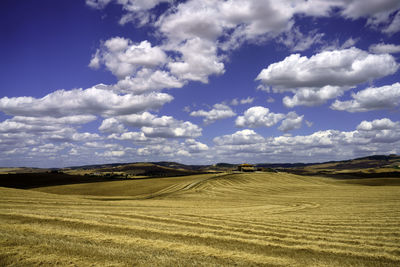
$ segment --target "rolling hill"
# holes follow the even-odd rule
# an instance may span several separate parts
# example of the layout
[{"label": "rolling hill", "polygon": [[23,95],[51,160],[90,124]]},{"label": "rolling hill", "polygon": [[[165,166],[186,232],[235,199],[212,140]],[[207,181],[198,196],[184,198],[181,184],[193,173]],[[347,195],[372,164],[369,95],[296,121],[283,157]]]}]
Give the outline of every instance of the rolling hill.
[{"label": "rolling hill", "polygon": [[93,266],[285,266],[400,266],[400,187],[397,178],[375,179],[381,186],[371,186],[367,180],[340,180],[313,176],[309,177],[286,173],[220,173],[178,177],[124,180],[120,181],[42,187],[31,190],[0,188],[0,266],[50,265]]}]

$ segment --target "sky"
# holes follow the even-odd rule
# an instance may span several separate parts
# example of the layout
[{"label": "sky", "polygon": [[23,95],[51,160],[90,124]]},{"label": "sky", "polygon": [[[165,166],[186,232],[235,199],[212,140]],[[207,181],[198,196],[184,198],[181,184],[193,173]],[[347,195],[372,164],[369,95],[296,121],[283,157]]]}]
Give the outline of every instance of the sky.
[{"label": "sky", "polygon": [[166,0],[1,0],[0,8],[0,167],[60,167],[121,162],[138,162],[173,161],[188,164],[238,163],[317,162],[348,159],[377,154],[400,154],[400,64],[400,1],[396,0],[190,0],[186,1]]}]

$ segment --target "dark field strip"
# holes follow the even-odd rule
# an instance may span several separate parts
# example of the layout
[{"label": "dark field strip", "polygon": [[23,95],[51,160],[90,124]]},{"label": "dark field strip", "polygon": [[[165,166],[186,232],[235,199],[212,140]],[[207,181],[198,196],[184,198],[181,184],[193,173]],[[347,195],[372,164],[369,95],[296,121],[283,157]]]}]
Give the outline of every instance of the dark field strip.
[{"label": "dark field strip", "polygon": [[0,186],[21,189],[28,189],[41,187],[46,186],[51,186],[72,184],[89,183],[115,181],[119,179],[95,176],[71,175],[60,173],[24,173],[22,174],[0,174]]}]

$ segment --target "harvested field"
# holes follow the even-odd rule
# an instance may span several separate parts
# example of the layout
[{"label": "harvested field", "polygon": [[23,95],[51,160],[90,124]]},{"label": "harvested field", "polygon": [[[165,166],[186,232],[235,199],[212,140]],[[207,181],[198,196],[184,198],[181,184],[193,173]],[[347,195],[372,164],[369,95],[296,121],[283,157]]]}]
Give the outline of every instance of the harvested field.
[{"label": "harvested field", "polygon": [[45,187],[28,190],[0,188],[0,265],[21,266],[31,265],[126,266],[300,266],[400,266],[400,185],[395,178],[376,181],[370,179],[359,182],[316,177],[307,177],[284,173],[247,173],[243,174],[212,174],[170,178],[106,182]]}]

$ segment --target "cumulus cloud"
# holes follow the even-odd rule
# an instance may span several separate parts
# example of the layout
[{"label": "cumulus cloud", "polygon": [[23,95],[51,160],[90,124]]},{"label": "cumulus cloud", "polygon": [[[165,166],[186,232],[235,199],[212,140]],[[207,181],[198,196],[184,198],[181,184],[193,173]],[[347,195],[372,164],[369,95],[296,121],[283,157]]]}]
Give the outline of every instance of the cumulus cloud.
[{"label": "cumulus cloud", "polygon": [[142,68],[153,68],[159,66],[161,66],[167,62],[167,56],[161,48],[153,46],[147,41],[143,41],[139,43],[134,43],[128,39],[120,37],[113,37],[105,42],[92,58],[89,67],[98,68],[102,64],[116,76],[120,79],[133,75]]},{"label": "cumulus cloud", "polygon": [[270,112],[271,111],[267,108],[259,106],[255,106],[250,108],[245,111],[243,116],[238,116],[235,122],[236,126],[239,127],[251,127],[251,128],[264,126],[268,127],[272,126],[276,124],[285,117],[285,115],[280,113],[276,113]]},{"label": "cumulus cloud", "polygon": [[290,112],[286,115],[281,113],[273,113],[267,108],[259,106],[255,106],[245,111],[243,116],[239,116],[236,120],[236,127],[250,127],[252,128],[265,126],[266,127],[270,127],[276,124],[280,121],[282,121],[281,125],[278,128],[280,131],[287,132],[301,127],[304,115],[300,116],[295,112]]},{"label": "cumulus cloud", "polygon": [[134,95],[130,94],[120,95],[108,90],[100,89],[96,86],[88,89],[60,90],[54,92],[47,95],[42,98],[24,97],[16,97],[10,98],[6,97],[0,98],[0,110],[9,115],[20,116],[43,117],[43,116],[60,117],[80,115],[92,115],[111,116],[127,114],[138,113],[151,109],[158,109],[166,103],[172,101],[173,97],[164,93],[152,93],[140,95]]},{"label": "cumulus cloud", "polygon": [[2,122],[0,122],[0,133],[7,133],[28,132],[53,132],[59,130],[60,128],[59,126],[45,125],[29,124],[22,122],[15,121],[11,119],[9,119]]},{"label": "cumulus cloud", "polygon": [[159,158],[164,160],[167,159],[173,159],[174,161],[185,158],[195,156],[199,156],[204,157],[209,148],[207,145],[197,141],[193,139],[188,139],[183,142],[180,142],[176,140],[171,140],[167,142],[162,142],[155,144],[146,145],[145,147],[138,148],[136,152],[138,156],[145,157],[150,155],[154,158]]},{"label": "cumulus cloud", "polygon": [[326,86],[353,86],[357,84],[365,82],[371,79],[382,77],[393,73],[397,71],[398,65],[393,57],[387,54],[379,55],[370,54],[362,50],[355,48],[333,51],[326,51],[316,54],[309,58],[305,56],[300,56],[300,54],[293,54],[287,57],[282,61],[270,65],[265,69],[260,72],[256,79],[261,81],[271,86],[277,91],[289,91],[295,88],[302,88],[307,87],[314,88],[318,88]]},{"label": "cumulus cloud", "polygon": [[369,47],[369,51],[376,54],[391,54],[400,53],[400,45],[390,44],[380,43],[378,44],[374,44]]},{"label": "cumulus cloud", "polygon": [[345,101],[341,101],[337,100],[331,105],[331,109],[352,112],[362,112],[381,109],[392,109],[400,105],[400,83],[395,83],[395,84],[378,87],[370,87],[366,89],[360,91],[352,95],[352,100]]},{"label": "cumulus cloud", "polygon": [[139,142],[148,141],[148,139],[144,134],[143,132],[124,132],[124,133],[117,135],[119,134],[114,133],[109,136],[108,139],[114,139],[119,140],[130,141]]},{"label": "cumulus cloud", "polygon": [[[127,140],[132,137],[132,140],[137,140],[143,137],[150,138],[194,138],[201,135],[202,129],[198,126],[188,121],[177,120],[171,116],[164,116],[158,117],[155,115],[148,112],[144,112],[140,114],[122,115],[107,119],[103,121],[103,128],[108,129],[110,125],[123,125],[129,127],[141,128],[143,135],[139,133],[126,132],[119,136],[115,135],[109,137],[120,140]],[[115,130],[113,133],[118,133]],[[121,128],[122,131],[125,128]]]},{"label": "cumulus cloud", "polygon": [[144,68],[137,72],[134,77],[126,77],[118,82],[111,88],[117,91],[123,93],[142,94],[147,92],[154,91],[171,88],[180,88],[185,85],[185,82],[176,78],[165,71],[155,70]]},{"label": "cumulus cloud", "polygon": [[[295,25],[295,16],[299,14],[314,17],[328,16],[333,9],[339,9],[341,15],[347,18],[354,19],[365,17],[369,19],[369,25],[378,25],[382,23],[388,23],[391,14],[399,8],[398,0],[373,1],[369,0],[365,3],[357,0],[324,1],[320,0],[308,1],[235,0],[222,1],[218,0],[174,2],[170,0],[154,0],[150,1],[134,0],[117,0],[116,3],[122,6],[127,13],[120,20],[121,25],[133,21],[140,25],[149,24],[155,27],[159,37],[164,38],[162,47],[152,46],[147,40],[136,45],[127,39],[119,37],[112,38],[106,41],[93,57],[90,66],[96,68],[103,64],[118,77],[122,79],[128,76],[135,76],[137,71],[143,68],[154,68],[167,64],[168,77],[172,79],[176,76],[179,81],[199,81],[207,84],[209,75],[219,75],[224,73],[224,60],[227,56],[226,52],[237,48],[246,42],[261,42],[281,35],[281,41],[294,51],[302,51],[308,49],[312,44],[320,42],[324,34],[313,32],[305,36]],[[150,16],[148,11],[163,2],[171,3],[172,7],[161,15]],[[95,8],[103,8],[113,0],[86,0],[88,5]],[[400,21],[398,13],[385,31],[394,32]],[[165,83],[156,83],[155,87],[163,87]],[[172,87],[179,87],[178,82],[174,81]],[[170,52],[170,58],[166,56],[165,52]],[[166,85],[171,87],[171,79]],[[138,78],[140,83],[146,83]]]},{"label": "cumulus cloud", "polygon": [[[167,41],[163,47],[167,51],[177,52],[181,55],[168,64],[170,72],[181,79],[199,81],[207,84],[209,75],[218,75],[224,73],[223,54],[219,55],[217,50],[227,51],[235,49],[245,41],[257,42],[261,39],[269,38],[291,29],[292,25],[291,19],[297,11],[296,4],[283,1],[260,1],[256,0],[246,1],[222,1],[212,0],[210,1],[187,1],[179,4],[169,12],[159,18],[155,25],[162,35],[166,37]],[[306,47],[310,41],[299,43],[298,47]],[[312,41],[317,41],[314,37]]]},{"label": "cumulus cloud", "polygon": [[280,131],[287,132],[295,129],[299,129],[301,127],[304,116],[305,115],[300,116],[295,112],[289,112],[286,116],[286,117],[278,128]]},{"label": "cumulus cloud", "polygon": [[212,109],[208,111],[203,110],[191,111],[190,116],[200,117],[204,117],[204,120],[203,120],[205,124],[209,124],[214,122],[217,120],[223,119],[235,116],[236,114],[228,105],[222,104],[215,104]]},{"label": "cumulus cloud", "polygon": [[184,144],[185,150],[186,148],[189,153],[198,153],[209,150],[209,147],[205,144],[197,141],[193,139],[187,139]]},{"label": "cumulus cloud", "polygon": [[324,104],[328,100],[342,95],[346,88],[335,86],[325,86],[319,89],[315,88],[304,88],[298,89],[292,97],[286,96],[281,100],[286,107],[291,108],[301,105],[310,107]]},{"label": "cumulus cloud", "polygon": [[174,121],[167,126],[145,126],[141,128],[142,132],[144,133],[146,137],[150,137],[155,138],[153,137],[170,138],[193,138],[201,136],[203,130],[198,126],[188,121],[183,122],[181,121]]},{"label": "cumulus cloud", "polygon": [[180,79],[186,80],[199,81],[204,83],[208,83],[208,77],[213,74],[218,75],[225,73],[224,66],[217,54],[217,48],[213,42],[196,37],[185,42],[184,44],[177,47],[173,50],[180,52],[181,56],[174,61],[167,64],[172,74],[176,76]]},{"label": "cumulus cloud", "polygon": [[225,156],[229,155],[230,158],[239,160],[248,159],[260,161],[265,160],[276,162],[282,161],[286,162],[291,161],[314,161],[324,159],[328,160],[362,156],[373,154],[379,154],[398,153],[399,151],[393,148],[400,146],[400,122],[395,122],[387,118],[370,121],[363,121],[352,131],[327,130],[315,132],[309,135],[299,135],[295,136],[287,135],[264,138],[251,130],[243,130],[230,135],[226,135],[214,138],[215,148],[216,154]]},{"label": "cumulus cloud", "polygon": [[121,133],[126,131],[126,130],[122,123],[120,122],[115,118],[108,118],[104,120],[103,119],[102,123],[98,129],[102,132],[111,133]]},{"label": "cumulus cloud", "polygon": [[258,134],[254,131],[252,130],[247,129],[239,131],[238,131],[233,134],[230,135],[226,135],[214,138],[213,141],[218,145],[239,145],[254,144],[264,142],[265,140],[262,136]]},{"label": "cumulus cloud", "polygon": [[256,79],[261,81],[267,86],[271,86],[274,92],[283,92],[287,91],[295,93],[292,98],[288,97],[284,98],[284,104],[289,107],[300,105],[312,106],[322,104],[328,99],[335,98],[340,95],[345,91],[359,84],[395,73],[398,69],[398,65],[393,56],[386,54],[370,54],[362,50],[355,48],[321,52],[309,58],[298,54],[293,54],[287,57],[282,61],[271,64],[260,72]]},{"label": "cumulus cloud", "polygon": [[32,125],[74,125],[85,124],[90,122],[96,120],[96,116],[92,115],[76,115],[72,116],[57,117],[45,116],[41,117],[21,116],[13,116],[12,121],[24,123]]},{"label": "cumulus cloud", "polygon": [[387,118],[382,118],[384,119],[379,119],[372,121],[363,121],[357,126],[357,130],[363,131],[367,131],[386,130],[392,130],[398,128],[399,128],[399,122],[394,122]]},{"label": "cumulus cloud", "polygon": [[118,116],[117,119],[125,124],[125,125],[133,127],[152,126],[158,126],[162,127],[170,125],[175,123],[176,121],[173,117],[169,116],[166,116],[158,117],[148,112],[144,112],[140,114],[133,114],[121,116]]},{"label": "cumulus cloud", "polygon": [[[246,43],[261,43],[278,37],[293,51],[304,51],[322,40],[323,34],[312,30],[307,35],[296,26],[298,16],[327,16],[334,14],[350,19],[366,18],[368,27],[379,29],[388,34],[394,34],[400,30],[399,2],[395,0],[374,1],[342,0],[334,1],[316,0],[308,1],[238,0],[176,1],[166,0],[86,0],[87,5],[100,10],[112,2],[121,6],[125,13],[120,19],[121,25],[133,21],[137,27],[146,24],[154,29],[154,41],[134,42],[126,38],[114,37],[104,41],[93,55],[89,65],[93,69],[104,67],[115,75],[119,80],[114,86],[99,85],[89,89],[59,90],[42,98],[24,97],[0,98],[0,110],[14,117],[0,123],[0,159],[6,163],[8,157],[19,155],[20,164],[45,157],[60,161],[67,160],[81,163],[84,158],[88,163],[115,158],[121,160],[137,157],[144,159],[169,158],[176,159],[199,155],[200,159],[220,154],[236,156],[253,155],[256,151],[261,156],[270,155],[273,160],[302,159],[310,155],[324,155],[331,159],[332,155],[346,156],[393,151],[393,147],[399,147],[399,124],[388,119],[362,122],[354,131],[346,132],[334,130],[321,131],[305,136],[281,136],[264,138],[252,130],[245,130],[213,139],[217,147],[210,147],[193,139],[201,134],[202,128],[190,122],[178,120],[172,117],[150,114],[149,110],[156,110],[174,99],[171,95],[154,91],[182,87],[190,81],[208,82],[210,76],[223,74],[231,51]],[[271,72],[266,75],[260,73],[261,89],[294,94],[283,98],[283,102],[288,108],[300,105],[312,106],[324,103],[339,96],[352,87],[394,73],[398,67],[393,57],[386,53],[398,53],[398,46],[381,43],[370,48],[371,54],[355,48],[345,49],[354,46],[356,39],[348,39],[341,47],[317,54],[310,58],[294,55],[267,67]],[[337,101],[331,106],[339,109],[345,107],[349,111],[363,111],[398,106],[397,83],[387,89],[383,87],[366,89],[354,94],[351,101]],[[274,113],[264,107],[252,107],[235,120],[238,127],[253,127],[277,125],[281,120],[280,131],[289,131],[301,126],[304,117],[292,112],[286,114]],[[220,104],[207,111],[195,110],[209,123],[221,118],[236,115],[226,104]],[[81,125],[94,121],[99,116],[104,117],[98,130],[109,135],[107,139],[95,133],[77,131]],[[150,11],[162,3],[170,3],[164,13]],[[253,102],[253,98],[238,100],[234,104],[249,104]],[[119,146],[113,143],[134,142],[134,147]]]}]

